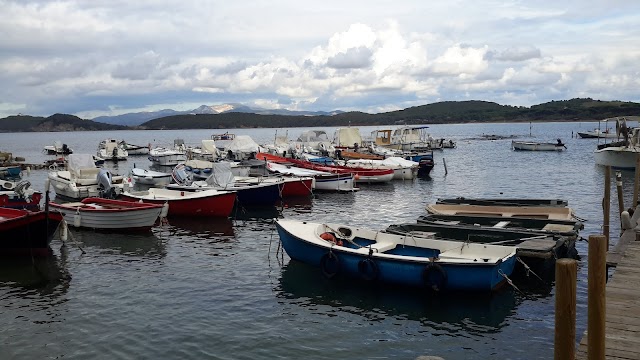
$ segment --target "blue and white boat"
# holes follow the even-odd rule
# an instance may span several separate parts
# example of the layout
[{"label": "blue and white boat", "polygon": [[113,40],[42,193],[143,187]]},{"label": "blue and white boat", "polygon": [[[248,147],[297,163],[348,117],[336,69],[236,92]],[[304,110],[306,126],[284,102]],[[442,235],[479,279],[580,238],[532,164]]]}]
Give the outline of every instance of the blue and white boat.
[{"label": "blue and white boat", "polygon": [[369,281],[439,290],[458,291],[491,291],[501,286],[513,272],[516,261],[516,247],[431,239],[427,238],[392,234],[384,232],[343,225],[318,223],[281,219],[275,222],[284,249],[292,259],[318,267],[326,277],[342,275]]}]

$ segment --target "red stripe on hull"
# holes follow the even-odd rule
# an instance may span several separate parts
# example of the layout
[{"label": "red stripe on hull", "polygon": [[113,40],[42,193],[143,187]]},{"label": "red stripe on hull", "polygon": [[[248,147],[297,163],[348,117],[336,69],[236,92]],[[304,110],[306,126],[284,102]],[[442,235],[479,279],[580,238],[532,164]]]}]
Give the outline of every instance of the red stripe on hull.
[{"label": "red stripe on hull", "polygon": [[[163,199],[159,200],[143,199],[143,203],[150,203],[163,205],[166,201],[169,204],[168,217],[175,216],[187,216],[210,217],[230,217],[236,198],[236,193],[226,193],[224,194],[209,197],[199,198],[183,199],[169,200]],[[130,201],[137,201],[140,199],[127,196],[126,194],[122,194],[120,198]]]}]

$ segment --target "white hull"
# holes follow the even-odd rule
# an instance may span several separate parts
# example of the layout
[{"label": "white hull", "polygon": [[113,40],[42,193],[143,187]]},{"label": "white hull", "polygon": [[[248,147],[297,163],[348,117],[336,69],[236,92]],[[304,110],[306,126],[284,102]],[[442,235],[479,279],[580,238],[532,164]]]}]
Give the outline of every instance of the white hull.
[{"label": "white hull", "polygon": [[186,154],[172,150],[166,149],[152,149],[149,154],[149,160],[154,163],[161,166],[175,166],[188,160]]},{"label": "white hull", "polygon": [[267,163],[267,170],[277,173],[287,175],[310,177],[314,178],[312,186],[314,190],[338,192],[349,192],[358,190],[360,189],[354,186],[354,176],[351,174],[334,174],[308,169],[299,168],[294,166],[288,166],[271,162]]},{"label": "white hull", "polygon": [[162,210],[162,207],[139,208],[129,209],[122,211],[98,211],[84,210],[81,203],[63,204],[68,207],[52,207],[52,211],[60,211],[69,226],[96,229],[134,229],[149,228],[154,225]]},{"label": "white hull", "polygon": [[565,149],[564,145],[559,145],[555,143],[546,143],[526,142],[522,142],[512,141],[512,146],[514,150],[537,151],[561,151]]},{"label": "white hull", "polygon": [[606,166],[611,166],[615,168],[626,169],[635,169],[636,158],[640,152],[640,147],[608,147],[603,149],[595,150],[594,155],[596,164]]},{"label": "white hull", "polygon": [[137,147],[133,148],[128,148],[127,151],[129,155],[145,155],[149,154],[149,150],[148,147]]},{"label": "white hull", "polygon": [[[97,179],[78,179],[71,177],[69,171],[53,171],[48,174],[48,178],[53,189],[56,195],[71,199],[80,200],[89,197],[100,197],[101,193],[99,187]],[[116,189],[116,193],[120,193],[123,189],[122,176],[114,176],[112,186]],[[116,183],[117,180],[120,183]]]},{"label": "white hull", "polygon": [[131,177],[135,182],[139,184],[159,186],[163,186],[171,183],[172,179],[171,174],[147,170],[143,169],[135,168],[131,170]]}]

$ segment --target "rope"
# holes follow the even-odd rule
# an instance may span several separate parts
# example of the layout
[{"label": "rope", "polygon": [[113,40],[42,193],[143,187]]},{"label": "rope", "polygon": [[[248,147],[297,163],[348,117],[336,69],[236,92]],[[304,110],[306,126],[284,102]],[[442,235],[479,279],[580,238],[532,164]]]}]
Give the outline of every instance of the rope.
[{"label": "rope", "polygon": [[521,263],[524,267],[526,271],[526,276],[528,277],[530,273],[534,275],[537,278],[543,283],[546,284],[546,282],[532,270],[531,269],[520,257],[516,257],[516,260]]},{"label": "rope", "polygon": [[515,290],[521,294],[524,294],[513,282],[502,270],[503,269],[498,269],[498,274],[505,278],[505,279],[509,285],[513,287]]},{"label": "rope", "polygon": [[[365,246],[362,246],[354,242],[353,240],[346,238],[341,237],[341,239],[345,240],[358,248],[362,248]],[[323,224],[326,229],[328,229],[333,232],[337,235],[341,235],[344,236],[341,232],[337,231],[326,224]],[[330,252],[334,244],[332,243],[333,245],[331,245]]]}]

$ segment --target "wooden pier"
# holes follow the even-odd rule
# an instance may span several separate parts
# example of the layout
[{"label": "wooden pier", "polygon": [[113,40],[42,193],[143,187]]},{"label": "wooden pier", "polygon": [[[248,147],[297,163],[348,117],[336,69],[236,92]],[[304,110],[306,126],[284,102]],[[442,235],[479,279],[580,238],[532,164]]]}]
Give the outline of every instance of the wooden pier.
[{"label": "wooden pier", "polygon": [[[615,246],[607,255],[607,268],[615,266],[615,271],[607,283],[605,299],[605,334],[604,351],[606,358],[619,360],[640,359],[640,265],[640,241],[634,229],[630,229],[625,231]],[[576,359],[596,359],[587,355],[588,342],[588,331],[585,331],[576,352]],[[635,225],[639,215],[637,210],[632,219]]]}]

